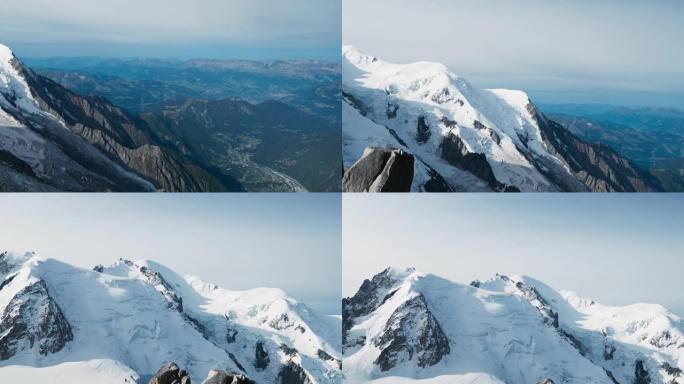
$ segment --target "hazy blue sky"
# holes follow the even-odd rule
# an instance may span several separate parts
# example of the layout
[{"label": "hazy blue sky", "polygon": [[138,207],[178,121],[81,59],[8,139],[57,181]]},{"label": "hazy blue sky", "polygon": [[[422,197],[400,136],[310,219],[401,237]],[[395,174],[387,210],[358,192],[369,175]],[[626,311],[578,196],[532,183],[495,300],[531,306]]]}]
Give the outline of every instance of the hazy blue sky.
[{"label": "hazy blue sky", "polygon": [[660,303],[684,317],[684,284],[682,277],[684,254],[684,194],[450,194],[358,195],[348,194],[343,197],[343,295],[352,295],[363,281],[389,266],[404,267],[414,266],[424,272],[433,273],[463,283],[491,278],[497,273],[530,275],[558,289],[567,289],[606,304],[620,305],[638,302]]},{"label": "hazy blue sky", "polygon": [[150,259],[163,264],[182,274],[192,274],[227,288],[242,289],[265,286],[282,288],[296,298],[327,314],[340,313],[341,197],[336,194],[273,194],[3,194],[0,199],[0,250],[35,251],[42,257],[55,258],[86,268],[99,264],[109,265],[120,258],[133,260]]},{"label": "hazy blue sky", "polygon": [[423,60],[443,62],[456,72],[482,87],[522,88],[543,101],[580,101],[607,102],[616,99],[615,90],[639,92],[626,100],[619,99],[618,103],[649,103],[655,98],[666,104],[677,103],[684,108],[684,51],[680,42],[684,33],[684,2],[675,0],[637,1],[550,0],[546,1],[526,0],[513,1],[495,0],[472,1],[466,0],[343,0],[343,41],[387,61],[408,62]]},{"label": "hazy blue sky", "polygon": [[283,1],[261,0],[114,0],[103,1],[82,0],[3,0],[0,4],[0,43],[10,45],[19,56],[127,56],[236,58],[339,58],[341,26],[341,4],[339,0],[293,0]]}]

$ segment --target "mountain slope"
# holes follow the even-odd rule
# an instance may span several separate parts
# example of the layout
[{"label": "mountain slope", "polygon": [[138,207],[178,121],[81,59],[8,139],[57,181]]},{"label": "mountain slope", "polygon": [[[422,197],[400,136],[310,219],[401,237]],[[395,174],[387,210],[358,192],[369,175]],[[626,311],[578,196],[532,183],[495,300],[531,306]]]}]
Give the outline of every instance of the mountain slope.
[{"label": "mountain slope", "polygon": [[69,91],[53,81],[37,74],[23,65],[6,46],[0,45],[0,165],[0,179],[4,190],[125,191],[143,191],[150,190],[183,191],[222,190],[236,185],[226,185],[183,155],[163,147],[144,122],[100,97],[83,97]]},{"label": "mountain slope", "polygon": [[108,267],[98,266],[91,271],[79,269],[52,259],[42,260],[32,254],[18,255],[3,253],[0,257],[1,286],[0,291],[0,340],[11,347],[0,354],[0,378],[28,378],[59,373],[62,382],[70,382],[72,373],[97,378],[99,382],[122,383],[124,378],[130,382],[144,383],[165,362],[174,361],[187,370],[195,382],[204,379],[212,368],[243,373],[257,382],[283,382],[280,378],[294,374],[300,379],[290,383],[329,383],[339,381],[339,329],[333,320],[317,315],[279,290],[262,288],[246,291],[228,291],[190,276],[182,277],[157,263],[120,261]]},{"label": "mountain slope", "polygon": [[422,191],[430,190],[427,183],[434,185],[442,178],[450,186],[441,190],[483,191],[647,191],[659,189],[658,184],[607,147],[589,144],[579,140],[562,127],[545,118],[523,92],[499,89],[479,90],[441,64],[422,62],[403,65],[388,63],[362,53],[347,45],[343,50],[343,154],[345,169],[354,163],[366,147],[381,146],[405,149],[417,157],[413,190]]},{"label": "mountain slope", "polygon": [[249,191],[339,191],[341,175],[339,167],[340,159],[340,138],[339,125],[335,126],[321,118],[298,110],[286,104],[276,101],[267,101],[256,104],[236,99],[206,100],[193,99],[167,103],[161,111],[142,115],[157,134],[176,145],[180,152],[193,153],[202,164],[213,165],[217,173],[232,175]]},{"label": "mountain slope", "polygon": [[419,273],[414,270],[388,269],[364,282],[355,296],[343,300],[343,356],[344,372],[349,382],[401,382],[413,379],[428,382],[471,383],[540,383],[550,379],[555,383],[684,383],[681,369],[684,364],[683,321],[660,306],[638,305],[618,308],[603,306],[568,292],[557,292],[542,283],[527,277],[508,277],[500,275],[488,281],[461,285],[433,275]]}]

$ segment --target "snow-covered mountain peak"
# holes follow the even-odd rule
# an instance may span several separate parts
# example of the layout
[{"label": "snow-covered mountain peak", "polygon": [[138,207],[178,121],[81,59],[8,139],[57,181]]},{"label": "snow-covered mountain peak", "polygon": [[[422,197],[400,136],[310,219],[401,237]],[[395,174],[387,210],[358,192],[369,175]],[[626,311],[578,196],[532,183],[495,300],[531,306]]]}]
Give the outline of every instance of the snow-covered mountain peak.
[{"label": "snow-covered mountain peak", "polygon": [[[133,262],[124,258],[106,267],[99,265],[91,270],[74,267],[54,259],[41,259],[31,253],[22,255],[5,253],[0,256],[0,366],[10,365],[23,366],[21,375],[53,375],[70,363],[69,371],[98,377],[91,382],[120,383],[120,376],[133,383],[141,376],[152,374],[166,361],[174,361],[188,371],[194,380],[201,380],[212,369],[223,369],[244,374],[257,382],[277,382],[282,377],[297,378],[293,382],[301,384],[338,382],[340,378],[340,341],[339,320],[319,315],[279,289],[258,288],[244,291],[228,290],[189,276],[184,277],[161,264],[145,260]],[[0,380],[13,374],[0,368]],[[113,362],[102,365],[92,363],[96,358]],[[20,328],[13,329],[11,324],[22,324]]]},{"label": "snow-covered mountain peak", "polygon": [[[360,52],[347,45],[343,50],[343,159],[347,172],[363,155],[365,148],[401,149],[414,157],[411,191],[562,191],[612,190],[629,191],[657,189],[657,182],[611,150],[581,141],[560,125],[547,119],[538,110],[525,92],[506,89],[480,89],[442,64],[422,61],[406,64],[394,64]],[[407,175],[409,171],[395,171]]]},{"label": "snow-covered mountain peak", "polygon": [[356,295],[343,301],[344,357],[345,373],[350,382],[367,382],[392,376],[438,382],[473,382],[473,375],[484,382],[537,383],[549,379],[557,383],[636,383],[684,384],[684,343],[681,320],[661,306],[644,303],[612,308],[554,288],[529,276],[499,274],[486,281],[473,281],[469,287],[431,274],[417,274],[399,282],[383,285],[387,270],[364,283]]},{"label": "snow-covered mountain peak", "polygon": [[36,113],[40,112],[39,105],[32,93],[29,85],[25,76],[26,70],[21,63],[7,46],[0,44],[0,109],[8,108],[21,110],[25,112]]}]

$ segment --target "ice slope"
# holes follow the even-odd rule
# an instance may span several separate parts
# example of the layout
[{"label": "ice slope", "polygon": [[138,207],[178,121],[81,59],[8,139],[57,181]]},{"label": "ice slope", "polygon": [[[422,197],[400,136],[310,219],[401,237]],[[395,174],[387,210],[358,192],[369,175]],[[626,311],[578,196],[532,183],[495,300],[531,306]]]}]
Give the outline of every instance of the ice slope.
[{"label": "ice slope", "polygon": [[[340,349],[339,321],[317,314],[305,305],[297,302],[280,289],[260,288],[244,291],[231,291],[205,282],[194,276],[181,276],[158,263],[142,260],[137,262],[119,261],[110,267],[104,268],[103,273],[150,281],[149,277],[142,273],[140,269],[158,272],[162,279],[155,281],[155,288],[166,296],[176,296],[182,299],[183,311],[202,324],[206,336],[216,345],[232,352],[235,358],[251,378],[263,378],[263,382],[276,382],[280,367],[274,364],[262,371],[255,369],[252,363],[256,344],[261,341],[270,359],[276,359],[285,365],[292,360],[305,369],[315,383],[325,383],[339,381],[341,374],[339,367]],[[282,345],[296,349],[296,356],[291,356],[283,351]],[[320,359],[319,350],[330,356],[330,360]],[[231,338],[235,338],[234,342],[227,342]]]},{"label": "ice slope", "polygon": [[[42,259],[30,253],[22,255],[5,253],[0,256],[0,281],[5,282],[0,290],[0,313],[4,312],[13,297],[25,287],[38,281],[44,281],[51,296],[61,309],[73,332],[73,338],[61,351],[41,355],[35,348],[24,348],[8,360],[0,362],[0,377],[61,377],[65,383],[71,375],[97,378],[96,382],[115,383],[131,382],[154,373],[164,362],[173,361],[188,371],[195,382],[204,379],[211,368],[238,372],[244,371],[257,382],[275,382],[281,366],[277,361],[292,362],[304,368],[311,383],[328,383],[340,381],[340,367],[334,359],[329,361],[318,357],[319,348],[329,356],[339,357],[339,322],[316,314],[279,290],[262,288],[242,292],[226,290],[192,277],[182,278],[161,265],[150,262],[134,263],[122,260],[107,268],[99,266],[92,270],[85,270],[51,259]],[[265,344],[264,349],[270,354],[271,364],[264,370],[254,369],[255,344],[257,340]],[[282,345],[297,349],[297,354],[285,357],[276,355]],[[226,343],[227,332],[231,329],[237,331],[234,343]],[[269,325],[288,321],[295,326],[275,329]],[[35,314],[37,323],[41,321],[41,314]]]},{"label": "ice slope", "polygon": [[[463,285],[432,275],[409,270],[389,270],[392,283],[376,293],[380,305],[369,315],[356,318],[349,337],[365,340],[362,346],[345,350],[343,360],[346,382],[400,383],[411,380],[428,383],[537,383],[548,378],[557,383],[614,383],[611,374],[621,383],[632,383],[635,379],[635,361],[642,359],[654,383],[680,383],[684,378],[663,374],[664,370],[657,365],[667,361],[674,371],[683,367],[681,340],[682,321],[660,306],[638,305],[619,308],[602,306],[567,292],[558,292],[530,278],[498,276],[486,282]],[[417,367],[415,357],[406,357],[390,371],[381,371],[376,362],[381,351],[373,342],[388,331],[388,320],[404,303],[421,294],[449,340],[450,351],[434,366]],[[604,346],[602,330],[616,347],[613,359],[606,362],[603,358]],[[655,348],[650,341],[668,340],[666,348]],[[554,323],[554,312],[559,320],[560,326]],[[592,340],[598,335],[602,340]],[[547,304],[554,308],[546,310]]]},{"label": "ice slope", "polygon": [[[444,138],[452,134],[460,138],[468,152],[484,154],[497,180],[505,185],[514,186],[524,191],[537,191],[556,190],[557,186],[536,168],[536,159],[540,158],[555,163],[558,169],[567,171],[567,165],[548,151],[535,118],[530,111],[530,100],[524,92],[507,90],[479,90],[440,63],[420,62],[408,64],[392,64],[362,53],[350,46],[343,47],[343,90],[347,100],[346,107],[355,110],[343,112],[351,120],[343,121],[343,135],[345,143],[344,160],[346,165],[356,160],[361,139],[365,137],[384,142],[396,147],[403,146],[436,169],[457,189],[480,189],[489,187],[481,181],[473,186],[472,180],[462,180],[465,173],[443,159],[440,147]],[[393,130],[396,135],[379,134],[377,128],[364,134],[362,125],[368,127],[370,123],[358,123],[365,118],[380,127]],[[417,124],[422,117],[429,128],[428,139],[416,140]],[[421,188],[418,180],[416,188]]]},{"label": "ice slope", "polygon": [[539,281],[527,276],[513,276],[507,282],[497,277],[498,285],[497,290],[506,291],[520,295],[525,295],[517,286],[518,282],[528,287],[533,287],[545,303],[533,302],[536,307],[547,307],[557,314],[559,321],[559,327],[572,336],[578,346],[587,358],[611,372],[619,382],[632,382],[634,375],[634,365],[637,360],[641,361],[655,383],[684,383],[684,374],[674,375],[668,372],[684,369],[684,321],[661,305],[640,303],[620,307],[604,305],[590,299],[584,298],[571,291],[558,291]]},{"label": "ice slope", "polygon": [[30,366],[11,365],[0,368],[0,380],[4,383],[13,383],[18,380],[25,383],[75,384],[126,384],[136,383],[139,378],[138,374],[129,368],[116,361],[105,359],[93,359],[93,360],[81,362],[67,362],[61,363],[51,366],[37,368]]}]

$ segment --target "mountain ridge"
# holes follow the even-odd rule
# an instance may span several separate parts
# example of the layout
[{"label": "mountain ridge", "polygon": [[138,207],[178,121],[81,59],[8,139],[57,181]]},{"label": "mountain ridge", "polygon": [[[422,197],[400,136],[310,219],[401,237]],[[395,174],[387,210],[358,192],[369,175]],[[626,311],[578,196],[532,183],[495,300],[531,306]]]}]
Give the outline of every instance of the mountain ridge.
[{"label": "mountain ridge", "polygon": [[[344,372],[349,382],[400,382],[414,380],[430,382],[470,383],[474,381],[488,383],[538,383],[548,379],[555,383],[620,383],[645,382],[670,384],[684,382],[684,321],[660,305],[638,304],[621,307],[605,306],[568,291],[558,291],[531,277],[498,275],[486,281],[474,281],[469,284],[459,284],[432,274],[394,268],[385,270],[364,282],[354,296],[343,299],[343,356]],[[417,334],[441,332],[447,343],[430,344],[427,340],[439,340],[434,337],[427,339],[403,337],[394,346],[378,345],[377,340],[396,333],[396,318],[411,320],[418,318],[435,320],[418,322],[411,330]],[[428,364],[421,364],[420,356],[435,356]],[[393,356],[392,364],[388,365],[384,355]],[[417,300],[426,304],[421,306],[411,305]]]},{"label": "mountain ridge", "polygon": [[[194,380],[202,380],[212,368],[244,374],[257,382],[279,382],[281,375],[294,375],[300,379],[286,383],[335,383],[340,378],[338,322],[317,314],[279,289],[264,288],[242,291],[231,291],[189,276],[182,277],[164,266],[150,261],[134,262],[122,259],[107,267],[99,265],[91,270],[80,269],[53,259],[42,259],[31,253],[16,254],[0,253],[0,330],[1,344],[10,346],[9,351],[0,350],[0,377],[29,377],[53,374],[57,371],[78,372],[99,382],[121,383],[121,378],[141,383],[167,361],[174,361],[188,371]],[[45,287],[27,294],[26,287]],[[45,332],[42,324],[49,324],[53,332]],[[17,331],[17,324],[26,324],[25,331]],[[62,379],[70,383],[68,373]],[[29,310],[48,307],[52,310]]]},{"label": "mountain ridge", "polygon": [[498,191],[627,191],[660,190],[658,183],[609,148],[597,146],[579,140],[562,127],[546,119],[537,109],[524,92],[501,89],[480,90],[439,63],[424,62],[393,64],[363,53],[350,46],[343,46],[343,156],[346,169],[358,159],[366,147],[402,148],[417,157],[413,191],[426,190],[425,185],[436,178],[430,174],[436,172],[456,190],[473,191],[491,190]]}]

